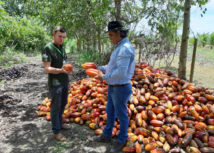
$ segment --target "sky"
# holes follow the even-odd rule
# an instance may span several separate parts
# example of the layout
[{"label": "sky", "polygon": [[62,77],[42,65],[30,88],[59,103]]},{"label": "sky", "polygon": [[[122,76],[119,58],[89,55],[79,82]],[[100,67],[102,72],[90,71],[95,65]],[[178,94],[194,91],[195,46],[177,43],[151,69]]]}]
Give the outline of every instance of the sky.
[{"label": "sky", "polygon": [[206,33],[210,33],[214,32],[214,0],[210,0],[204,7],[208,9],[207,10],[205,14],[204,13],[202,18],[201,15],[201,11],[199,7],[193,6],[191,9],[191,14],[190,19],[191,17],[190,25],[192,30],[195,34],[195,36],[198,32],[199,34]]},{"label": "sky", "polygon": [[[201,16],[202,12],[198,6],[193,6],[191,7],[190,22],[190,27],[194,34],[197,35],[197,33],[201,34],[206,33],[210,33],[214,32],[214,0],[210,0],[205,6],[202,7],[207,8],[207,10],[205,14],[204,13],[202,18]],[[142,19],[138,25],[137,28],[139,30],[143,28],[141,27],[147,28],[145,29],[150,29],[147,24],[147,20],[146,19]],[[182,25],[178,32],[178,34],[182,34],[182,31],[183,27]],[[193,37],[193,35],[191,31],[190,33],[190,37]]]}]

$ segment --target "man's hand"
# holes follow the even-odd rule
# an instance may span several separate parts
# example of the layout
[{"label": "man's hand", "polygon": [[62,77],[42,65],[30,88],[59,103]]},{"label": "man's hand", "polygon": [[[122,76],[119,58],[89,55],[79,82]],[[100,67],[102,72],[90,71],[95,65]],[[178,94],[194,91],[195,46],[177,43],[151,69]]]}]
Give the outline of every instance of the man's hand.
[{"label": "man's hand", "polygon": [[98,71],[98,75],[94,77],[94,78],[98,80],[103,81],[102,77],[103,73],[100,71]]},{"label": "man's hand", "polygon": [[64,67],[64,65],[61,69],[61,73],[65,73],[68,74],[72,72],[73,72],[73,68],[71,71],[66,71]]}]

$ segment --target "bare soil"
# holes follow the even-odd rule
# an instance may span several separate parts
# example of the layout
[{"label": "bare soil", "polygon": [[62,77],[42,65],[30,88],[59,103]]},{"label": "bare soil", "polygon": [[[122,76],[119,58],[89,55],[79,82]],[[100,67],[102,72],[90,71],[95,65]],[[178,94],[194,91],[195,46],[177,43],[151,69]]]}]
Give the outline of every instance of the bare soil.
[{"label": "bare soil", "polygon": [[[93,142],[92,138],[94,135],[94,131],[89,127],[85,125],[82,126],[78,124],[73,123],[71,124],[72,128],[66,131],[61,131],[67,138],[66,142],[59,142],[54,139],[53,134],[51,128],[51,122],[47,121],[44,117],[37,117],[37,106],[48,96],[47,75],[44,70],[43,65],[41,61],[40,56],[36,57],[29,57],[29,63],[25,64],[20,64],[27,66],[28,70],[25,75],[17,79],[11,80],[0,84],[0,95],[7,95],[11,97],[6,100],[0,102],[0,153],[61,153],[108,153],[111,148],[111,144]],[[74,69],[74,72],[69,76],[71,82],[79,80],[85,78],[86,76],[85,72]],[[76,63],[74,59],[69,58],[69,63],[73,64],[75,69]],[[116,138],[113,138],[114,142],[116,141]]]},{"label": "bare soil", "polygon": [[[3,101],[0,98],[0,153],[64,153],[108,153],[112,146],[110,144],[93,142],[92,138],[94,135],[94,131],[87,126],[71,123],[72,129],[62,132],[67,138],[66,142],[59,142],[54,139],[51,128],[51,123],[43,117],[37,117],[37,106],[48,96],[47,75],[43,67],[40,56],[36,57],[29,57],[28,63],[17,65],[26,66],[28,69],[24,75],[20,78],[4,82],[0,84],[0,95],[7,95],[11,98]],[[210,88],[214,88],[214,78],[213,63],[207,64],[202,64],[196,61],[194,77],[194,83]],[[74,72],[69,75],[71,83],[72,82],[86,78],[85,72],[75,69],[77,66],[75,59],[70,57],[68,60],[74,67]],[[176,57],[170,68],[176,72],[178,65],[178,57]],[[190,72],[191,56],[187,62],[187,71]],[[118,139],[114,138],[114,142]],[[189,77],[189,72],[186,76]],[[161,67],[165,65],[160,65]]]}]

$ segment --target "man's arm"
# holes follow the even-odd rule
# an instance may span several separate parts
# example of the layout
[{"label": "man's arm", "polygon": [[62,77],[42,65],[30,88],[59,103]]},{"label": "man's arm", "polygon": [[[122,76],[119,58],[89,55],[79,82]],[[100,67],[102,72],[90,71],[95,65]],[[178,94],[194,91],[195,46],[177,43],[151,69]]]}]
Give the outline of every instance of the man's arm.
[{"label": "man's arm", "polygon": [[106,74],[105,73],[102,77],[102,79],[106,80],[113,79],[117,79],[124,78],[127,74],[128,68],[130,63],[130,59],[132,55],[131,54],[126,48],[127,47],[122,47],[124,48],[121,48],[119,53],[118,54],[116,62],[117,66],[117,69],[110,73]]},{"label": "man's arm", "polygon": [[107,65],[103,66],[98,66],[98,69],[104,73],[106,73],[106,71]]},{"label": "man's arm", "polygon": [[70,71],[66,71],[63,67],[61,69],[57,68],[51,67],[51,62],[43,61],[43,63],[46,73],[66,73],[66,74],[70,73]]}]

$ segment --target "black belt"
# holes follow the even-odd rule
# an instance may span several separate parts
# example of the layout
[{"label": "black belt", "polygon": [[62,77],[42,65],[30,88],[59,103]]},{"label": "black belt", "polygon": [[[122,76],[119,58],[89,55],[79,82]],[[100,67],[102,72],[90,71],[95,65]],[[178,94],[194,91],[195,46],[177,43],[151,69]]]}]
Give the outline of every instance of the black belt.
[{"label": "black belt", "polygon": [[131,83],[127,83],[125,84],[121,84],[109,85],[111,87],[122,87],[130,84]]}]

